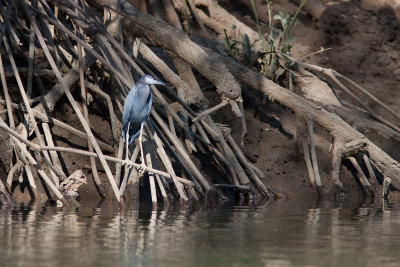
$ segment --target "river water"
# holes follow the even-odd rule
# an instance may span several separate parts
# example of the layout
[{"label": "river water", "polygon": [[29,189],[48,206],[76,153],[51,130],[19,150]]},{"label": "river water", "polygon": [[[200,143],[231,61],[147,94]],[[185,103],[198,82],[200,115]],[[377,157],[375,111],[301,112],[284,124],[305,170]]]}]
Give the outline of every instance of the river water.
[{"label": "river water", "polygon": [[73,211],[61,211],[52,206],[19,204],[13,209],[4,209],[0,211],[0,266],[353,266],[400,266],[400,203],[344,204],[333,207],[329,204],[305,203],[298,201],[282,201],[277,203],[264,203],[252,206],[222,205],[213,210],[202,208],[192,208],[182,209],[175,207],[153,209],[147,206],[128,208],[121,212],[110,204],[91,205],[83,203],[81,207]]}]

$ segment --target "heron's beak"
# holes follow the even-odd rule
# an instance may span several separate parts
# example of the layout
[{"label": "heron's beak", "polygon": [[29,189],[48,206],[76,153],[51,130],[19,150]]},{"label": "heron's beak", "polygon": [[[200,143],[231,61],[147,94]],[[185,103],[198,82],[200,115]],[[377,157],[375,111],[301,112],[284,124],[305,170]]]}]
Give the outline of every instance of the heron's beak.
[{"label": "heron's beak", "polygon": [[165,85],[163,82],[155,80],[153,80],[152,83],[155,84]]}]

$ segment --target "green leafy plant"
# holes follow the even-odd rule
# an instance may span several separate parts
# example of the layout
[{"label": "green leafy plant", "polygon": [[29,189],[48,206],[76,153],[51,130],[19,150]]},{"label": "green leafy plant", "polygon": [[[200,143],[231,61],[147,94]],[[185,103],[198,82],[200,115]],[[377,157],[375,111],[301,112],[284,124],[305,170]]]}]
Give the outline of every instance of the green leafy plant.
[{"label": "green leafy plant", "polygon": [[232,37],[228,36],[227,32],[228,31],[224,30],[225,38],[224,36],[225,43],[228,49],[229,54],[239,62],[245,65],[250,66],[254,65],[257,60],[258,55],[258,51],[254,47],[254,42],[252,45],[247,34],[241,34],[240,31],[236,32],[236,26],[232,24]]},{"label": "green leafy plant", "polygon": [[[296,37],[290,34],[295,25],[298,14],[306,2],[308,0],[303,0],[293,16],[280,12],[272,17],[271,2],[267,0],[269,24],[269,32],[267,38],[267,47],[261,52],[262,56],[258,61],[260,65],[260,72],[266,77],[277,81],[289,72],[289,76],[291,74],[289,70],[291,66],[288,66],[286,61],[281,62],[282,60],[278,57],[276,53],[281,53],[290,54],[291,49],[295,43]],[[273,20],[279,20],[281,28],[274,27]]]},{"label": "green leafy plant", "polygon": [[[291,79],[290,65],[285,59],[281,59],[276,53],[281,53],[290,54],[291,49],[295,43],[296,37],[290,33],[295,25],[298,14],[306,2],[308,0],[303,0],[293,16],[280,12],[274,15],[272,14],[271,1],[267,1],[268,13],[268,33],[264,37],[261,32],[260,23],[257,9],[254,0],[250,0],[251,2],[259,36],[260,39],[251,44],[247,35],[236,31],[236,26],[232,24],[232,36],[228,36],[227,31],[224,29],[225,37],[225,42],[229,52],[229,54],[239,62],[248,66],[252,66],[258,63],[258,67],[261,74],[266,77],[275,81],[278,81],[289,75],[289,82]],[[280,27],[275,27],[273,21],[277,20],[280,22]]]}]

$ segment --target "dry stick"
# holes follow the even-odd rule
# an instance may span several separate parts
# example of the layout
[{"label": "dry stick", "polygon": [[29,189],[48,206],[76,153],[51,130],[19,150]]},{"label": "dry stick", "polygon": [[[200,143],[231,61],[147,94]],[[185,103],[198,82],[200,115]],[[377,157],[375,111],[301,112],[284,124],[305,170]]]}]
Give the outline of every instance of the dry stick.
[{"label": "dry stick", "polygon": [[[261,179],[265,179],[266,177],[264,173],[257,167],[250,162],[248,160],[248,163],[252,168],[259,178],[260,177]],[[244,151],[241,148],[242,152]]]},{"label": "dry stick", "polygon": [[[83,112],[86,122],[90,125],[89,118],[89,114],[87,104],[87,93],[85,83],[84,67],[83,58],[83,53],[81,45],[78,42],[77,47],[78,51],[79,73],[80,80],[81,98],[82,102]],[[105,198],[106,194],[106,191],[104,187],[101,182],[100,178],[98,174],[95,158],[91,157],[90,156],[90,161],[93,178],[99,193],[102,198]],[[87,141],[88,145],[88,150],[89,152],[93,152],[93,146],[88,137]],[[83,29],[79,28],[79,33],[80,31],[81,36],[83,35],[82,30]]]},{"label": "dry stick", "polygon": [[373,170],[369,157],[365,154],[363,154],[363,160],[366,166],[369,173],[370,181],[373,186],[375,190],[375,193],[378,194],[378,188],[377,179]]},{"label": "dry stick", "polygon": [[388,121],[379,115],[374,111],[357,96],[350,90],[339,81],[336,76],[337,75],[342,78],[351,83],[355,86],[365,94],[366,94],[377,103],[383,107],[393,115],[400,120],[400,116],[395,113],[395,112],[391,110],[375,97],[371,94],[367,93],[367,91],[359,86],[358,87],[351,82],[351,80],[331,69],[327,69],[311,64],[299,61],[287,55],[282,53],[283,56],[286,57],[292,61],[297,63],[303,67],[309,69],[320,72],[326,75],[330,78],[346,93],[350,96],[364,108],[374,118],[384,124],[390,127],[395,131],[400,132],[400,128],[392,123]]},{"label": "dry stick", "polygon": [[269,197],[269,193],[267,189],[264,184],[257,175],[254,170],[250,164],[246,159],[245,156],[238,145],[236,143],[231,135],[229,135],[231,134],[227,135],[227,139],[230,145],[231,146],[238,157],[239,161],[243,164],[250,175],[250,176],[261,190]]},{"label": "dry stick", "polygon": [[[99,156],[95,153],[71,148],[63,147],[41,147],[36,145],[38,149],[37,151],[43,150],[56,151],[73,153],[87,156],[92,157],[97,157]],[[150,168],[148,168],[144,171],[150,171],[156,174],[169,178],[171,178],[171,174],[156,169]],[[180,178],[182,177],[177,177],[177,180],[182,183],[189,186],[194,186],[196,185],[192,182],[186,179]],[[109,161],[115,162],[124,163],[124,160],[117,158],[109,156],[104,156],[105,159]],[[136,163],[132,162],[132,166],[138,169],[139,169],[141,165]],[[2,127],[1,123],[0,125],[0,129]]]},{"label": "dry stick", "polygon": [[[53,111],[57,101],[64,95],[64,92],[61,85],[57,82],[51,89],[44,97],[43,104],[38,105],[33,109],[39,111],[43,106],[44,103],[49,111]],[[68,87],[71,87],[79,78],[79,64],[74,64],[73,66],[63,77],[64,82],[66,83]],[[87,59],[87,63],[85,67],[86,69],[90,66],[95,62],[95,58],[89,55],[85,58]]]},{"label": "dry stick", "polygon": [[156,0],[149,0],[150,10],[151,8],[152,14],[153,16],[158,19],[162,19],[161,13],[158,1]]},{"label": "dry stick", "polygon": [[[74,46],[69,39],[65,33],[61,31],[62,32],[57,32],[62,35],[62,40],[63,44],[67,43],[66,44],[69,49],[69,51],[68,51],[74,58],[78,58],[74,50]],[[53,19],[57,20],[58,8],[57,6],[54,7],[56,15],[54,14],[53,13],[48,4],[46,1],[47,0],[40,0],[42,6],[46,11]],[[54,27],[49,27],[51,30],[53,36],[54,33]],[[71,9],[68,13],[70,14],[68,15],[74,15],[74,13]]]},{"label": "dry stick", "polygon": [[310,147],[311,153],[310,151],[311,156],[313,171],[317,188],[321,188],[322,186],[321,178],[320,177],[317,159],[314,141],[313,125],[313,121],[310,117],[308,120],[307,118],[308,137],[309,137]]},{"label": "dry stick", "polygon": [[[96,43],[99,47],[99,49],[104,59],[106,59],[111,65],[115,65],[111,55],[110,54],[104,45],[101,41],[96,40]],[[119,86],[125,92],[124,87],[120,80],[116,79],[115,79]],[[122,71],[121,70],[117,70],[123,75],[124,75]],[[128,76],[123,76],[126,77],[130,77]]]},{"label": "dry stick", "polygon": [[[55,125],[76,135],[84,139],[88,138],[87,137],[86,133],[80,131],[72,127],[67,124],[56,119],[47,114],[41,112],[35,109],[33,109],[34,116],[39,119],[43,122],[50,122]],[[100,147],[110,152],[114,151],[114,148],[108,144],[96,139]],[[11,103],[11,107],[20,110],[24,112],[27,112],[26,108],[19,104]],[[6,103],[5,101],[0,99],[0,104],[2,104]]]},{"label": "dry stick", "polygon": [[11,203],[9,204],[13,203],[14,199],[12,197],[7,191],[6,187],[5,187],[3,182],[0,178],[0,191],[6,198],[8,203]]},{"label": "dry stick", "polygon": [[[125,143],[121,137],[118,144],[118,149],[115,153],[115,157],[120,158],[124,157],[123,156],[124,149],[125,145]],[[122,164],[116,163],[115,166],[115,179],[121,181]]]},{"label": "dry stick", "polygon": [[343,152],[343,148],[344,144],[343,140],[338,139],[334,141],[332,153],[332,178],[335,184],[341,188],[343,186],[341,182],[340,181],[340,172],[342,163]]},{"label": "dry stick", "polygon": [[96,52],[92,47],[82,40],[60,23],[57,21],[42,13],[38,10],[30,6],[29,8],[35,11],[37,15],[39,15],[43,17],[51,23],[69,36],[75,41],[82,45],[85,49],[103,64],[116,76],[117,76],[126,87],[131,88],[133,84],[129,81],[117,70],[103,57]]},{"label": "dry stick", "polygon": [[[70,31],[63,25],[54,19],[44,14],[39,10],[33,7],[28,7],[35,11],[39,16],[43,17],[70,37],[81,45],[90,53],[99,60],[116,76],[117,76],[126,87],[131,88],[134,84],[127,79],[117,70],[103,57],[98,54],[95,50],[73,33]],[[95,24],[101,32],[101,33],[105,35],[118,50],[121,51],[120,44],[113,38],[109,34],[104,28],[101,24],[92,17],[87,17],[89,21]],[[81,8],[73,2],[68,2],[72,5],[78,10],[82,12]],[[114,12],[119,13],[121,12],[117,12],[113,9]],[[126,54],[123,48],[122,51]],[[126,56],[129,58],[129,55]]]},{"label": "dry stick", "polygon": [[[186,193],[187,195],[187,191],[190,196],[191,196],[190,200],[194,200],[193,199],[196,201],[199,201],[199,198],[194,187],[187,187],[185,189],[184,186],[181,187],[184,188]],[[187,172],[186,172],[182,166],[180,166],[180,168],[182,175],[183,178],[187,178],[186,175]],[[189,199],[190,198],[186,199],[189,200]]]},{"label": "dry stick", "polygon": [[359,90],[366,95],[383,108],[395,117],[400,120],[400,115],[394,111],[389,107],[365,89],[355,82],[347,77],[335,71],[334,70],[333,74],[343,79],[348,82]]},{"label": "dry stick", "polygon": [[33,30],[33,29],[32,25],[30,29],[29,41],[28,68],[27,90],[28,99],[29,98],[31,98],[32,94],[33,72],[34,54],[34,48],[35,48],[34,44],[35,38],[35,34]]},{"label": "dry stick", "polygon": [[[52,151],[49,152],[50,156],[55,169],[58,171],[56,172],[59,176],[60,173],[62,175],[60,177],[62,181],[66,179],[67,177],[62,169],[60,161],[56,152]],[[42,126],[45,138],[48,146],[54,146],[54,144],[51,131],[50,132],[50,128],[47,122],[42,122]],[[48,166],[51,168],[51,165]]]},{"label": "dry stick", "polygon": [[62,201],[65,205],[69,205],[67,201],[60,192],[57,188],[48,177],[45,172],[41,169],[39,164],[36,161],[24,147],[17,138],[14,138],[14,141],[21,150],[25,155],[28,159],[30,163],[34,166],[39,174],[43,179],[45,182],[54,193],[58,199]]},{"label": "dry stick", "polygon": [[[39,196],[35,180],[33,176],[31,168],[29,164],[25,164],[24,168],[28,179],[29,184],[31,188],[33,194],[33,198],[36,200],[40,200],[40,196]],[[21,156],[27,161],[25,155]]]},{"label": "dry stick", "polygon": [[[57,153],[53,151],[50,151],[50,156],[54,165],[55,169],[58,171],[54,172],[60,177],[62,181],[66,179],[67,178],[61,166],[61,164]],[[42,126],[44,134],[46,141],[49,146],[54,146],[54,144],[50,128],[47,121],[42,121]],[[40,77],[37,77],[37,80],[38,86],[42,95],[46,94],[45,93],[45,89],[44,88]],[[49,167],[53,166],[50,163]]]},{"label": "dry stick", "polygon": [[175,128],[174,121],[172,116],[168,111],[167,113],[168,123],[172,134],[177,138],[176,130]]},{"label": "dry stick", "polygon": [[[8,118],[9,124],[11,128],[11,129],[15,129],[15,124],[14,120],[13,115],[11,104],[10,96],[9,95],[8,88],[5,76],[4,71],[1,54],[0,55],[0,74],[4,95]],[[3,40],[1,37],[0,42]],[[11,185],[11,180],[9,184]]]},{"label": "dry stick", "polygon": [[[181,159],[180,155],[179,150],[183,149],[184,153],[185,151],[180,143],[180,149],[176,148],[178,151],[176,152],[168,142],[155,123],[151,121],[155,130],[156,131],[158,136],[162,141],[166,147],[172,154],[173,156],[189,176],[190,178],[193,182],[195,186],[196,190],[203,194],[203,190],[198,182],[196,177],[193,176],[196,174],[192,174],[192,168],[187,164],[185,159]],[[168,137],[168,138],[173,137],[172,132],[171,134],[165,124],[159,126],[167,133]],[[179,142],[179,139],[176,139],[174,137],[172,142],[177,141],[175,142]],[[191,164],[194,164],[191,162],[190,160]]]},{"label": "dry stick", "polygon": [[206,190],[208,192],[211,188],[211,187],[207,181],[191,160],[189,156],[186,152],[183,146],[180,142],[179,139],[175,138],[172,134],[168,129],[166,125],[159,116],[153,109],[151,112],[153,116],[159,124],[164,130],[167,133],[168,137],[172,142],[177,149],[178,150],[178,154],[184,159],[184,161],[189,168],[200,182]]},{"label": "dry stick", "polygon": [[7,187],[10,193],[11,191],[12,193],[11,189],[12,189],[11,187],[14,174],[16,170],[22,167],[23,163],[21,160],[18,160],[16,164],[15,164],[11,167],[7,176],[6,183]]},{"label": "dry stick", "polygon": [[27,145],[32,149],[33,149],[38,152],[40,152],[40,145],[34,143],[22,136],[14,130],[9,127],[2,119],[0,116],[0,122],[4,122],[5,123],[0,123],[0,128],[4,130],[10,134],[11,135],[15,137],[22,142]]},{"label": "dry stick", "polygon": [[193,117],[192,122],[196,122],[200,120],[201,118],[214,112],[224,107],[230,103],[226,100],[223,100],[221,103],[215,106],[200,113],[194,118]]},{"label": "dry stick", "polygon": [[185,142],[188,153],[190,153],[197,152],[197,151],[193,136],[191,133],[189,126],[189,122],[187,116],[181,112],[179,110],[178,115],[181,117],[185,124],[185,127],[183,128],[185,137]]},{"label": "dry stick", "polygon": [[[33,177],[31,167],[24,153],[20,152],[16,149],[19,158],[21,159],[24,164],[24,168],[31,188],[33,193],[33,197],[37,200],[41,199],[40,198],[38,194],[36,183],[34,178]],[[20,124],[18,128],[19,128],[20,132],[22,132],[22,136],[26,138],[28,137],[28,133],[25,126],[21,124]],[[26,144],[20,144],[25,148],[26,148]],[[11,181],[7,181],[9,182],[9,186],[11,187]],[[10,138],[13,142],[14,143],[14,138]]]},{"label": "dry stick", "polygon": [[214,183],[215,187],[219,188],[228,189],[233,189],[247,191],[251,191],[250,187],[248,186],[239,185],[225,184],[215,184]]},{"label": "dry stick", "polygon": [[384,177],[383,185],[382,190],[382,197],[385,198],[388,196],[390,185],[392,183],[392,179],[389,177]]},{"label": "dry stick", "polygon": [[[221,161],[225,163],[231,173],[233,180],[233,181],[235,184],[239,184],[236,173],[235,172],[231,163],[217,148],[212,145],[210,140],[209,139],[202,126],[199,122],[195,122],[194,125],[199,132],[201,136],[206,143],[206,145],[214,151],[216,155]],[[204,124],[206,123],[202,120],[201,122]]]},{"label": "dry stick", "polygon": [[69,204],[60,192],[48,177],[44,171],[40,168],[40,166],[32,156],[25,148],[21,143],[20,141],[22,141],[29,146],[39,152],[40,150],[40,146],[29,141],[21,136],[13,130],[8,127],[4,121],[0,118],[0,128],[4,129],[5,130],[12,135],[14,141],[21,151],[27,158],[31,164],[35,167],[37,171],[42,177],[51,190],[54,192],[58,199],[60,199],[65,205]]},{"label": "dry stick", "polygon": [[364,108],[369,112],[372,117],[384,124],[390,127],[396,131],[400,133],[400,128],[382,117],[376,113],[366,104],[353,93],[346,87],[332,74],[330,76],[328,73],[328,76],[332,79],[348,94],[352,97]]},{"label": "dry stick", "polygon": [[[125,194],[124,193],[129,180],[133,179],[134,177],[138,177],[138,173],[136,169],[134,168],[129,168],[129,172],[127,168],[126,167],[124,177],[123,179],[120,187],[121,195]],[[134,150],[131,156],[130,161],[132,162],[136,162],[137,157],[140,151],[140,146],[138,145],[136,145]],[[122,155],[121,154],[121,157],[120,156],[116,158],[120,158],[122,157]]]},{"label": "dry stick", "polygon": [[[118,17],[118,25],[119,37],[121,46],[124,46],[123,31],[121,20],[122,18],[119,14]],[[118,0],[117,2],[117,6],[118,10],[121,10],[122,6],[121,8],[121,0]]]},{"label": "dry stick", "polygon": [[[45,143],[42,136],[40,132],[29,103],[27,95],[26,95],[22,81],[16,68],[16,64],[10,48],[6,37],[4,36],[3,38],[3,42],[5,46],[9,59],[14,71],[15,77],[17,81],[18,87],[20,91],[20,93],[23,99],[24,104],[28,112],[29,118],[29,122],[30,120],[32,124],[36,135],[39,141],[40,145],[44,145]],[[59,182],[58,178],[54,172],[50,169],[50,173],[57,187]],[[47,150],[43,155],[49,162],[49,156],[47,152]],[[2,27],[0,24],[0,28]]]},{"label": "dry stick", "polygon": [[6,28],[8,29],[9,25],[10,27],[10,22],[8,18],[12,9],[12,5],[10,3],[8,6],[7,4],[7,9],[4,13],[4,11],[1,5],[0,8],[0,14],[2,15],[2,19],[3,21],[0,20],[0,22],[4,24],[4,27],[0,29],[0,37],[1,37],[0,41],[0,45],[2,44],[3,38],[5,35]]},{"label": "dry stick", "polygon": [[[194,122],[194,125],[197,129],[204,140],[207,144],[207,145],[215,154],[228,168],[232,176],[233,182],[235,185],[239,185],[239,183],[238,178],[232,163],[216,148],[212,145],[211,146],[211,142],[209,139],[202,126],[199,122]],[[207,124],[203,121],[205,120],[200,121],[204,124]]]},{"label": "dry stick", "polygon": [[[52,77],[54,76],[54,72],[50,71],[52,70],[44,69],[40,69],[32,68],[33,76],[48,76]],[[10,77],[14,75],[13,72],[12,67],[7,65],[8,66],[4,66],[4,70],[6,77]],[[21,73],[29,73],[29,68],[23,67],[17,67],[17,70]],[[39,101],[34,99],[30,99],[30,101]]]},{"label": "dry stick", "polygon": [[[8,22],[8,18],[6,15],[4,18],[6,21],[7,26],[7,30],[8,30],[10,35],[14,40],[15,41],[14,45],[18,46],[22,44],[21,43],[20,39],[17,35],[15,30],[12,24],[13,23],[8,23],[7,20]],[[12,42],[12,39],[9,40]]]},{"label": "dry stick", "polygon": [[168,156],[163,147],[162,142],[162,141],[156,132],[154,128],[152,123],[148,123],[150,124],[147,124],[149,131],[149,136],[151,136],[154,141],[156,145],[156,151],[168,172],[170,174],[179,196],[183,201],[188,201],[188,199],[183,189],[183,186],[179,183],[174,170],[171,162]]},{"label": "dry stick", "polygon": [[169,0],[162,0],[163,5],[165,12],[167,20],[169,23],[169,24],[178,29],[182,31],[183,29],[179,19],[179,17],[175,10],[175,9],[172,5],[171,1]]},{"label": "dry stick", "polygon": [[209,33],[205,27],[203,22],[197,11],[197,9],[193,0],[187,0],[188,3],[196,20],[200,27],[204,34],[205,33],[208,37],[209,35]]},{"label": "dry stick", "polygon": [[109,95],[100,89],[99,86],[94,84],[87,81],[85,81],[85,86],[92,91],[96,93],[105,99],[107,104],[108,109],[111,122],[111,129],[113,138],[113,142],[115,150],[117,151],[118,147],[118,141],[119,139],[116,120],[116,116],[114,112],[114,109],[113,104]]},{"label": "dry stick", "polygon": [[114,178],[101,150],[96,141],[92,133],[90,128],[86,122],[67,86],[64,82],[60,73],[56,66],[54,61],[49,52],[42,36],[38,28],[34,19],[25,5],[22,3],[26,13],[29,19],[30,23],[34,26],[35,32],[53,70],[56,74],[56,76],[73,108],[78,117],[94,148],[99,157],[100,160],[106,173],[115,195],[118,202],[121,202],[121,198],[120,195],[119,190],[115,182]]},{"label": "dry stick", "polygon": [[[214,131],[218,132],[218,137],[214,137],[216,141],[220,143],[223,149],[223,151],[226,157],[231,163],[234,169],[237,174],[241,184],[244,185],[250,184],[250,181],[242,167],[236,157],[234,153],[230,147],[226,142],[222,133],[221,132],[209,116],[206,116],[207,121],[214,130]],[[267,195],[267,190],[264,190],[265,186],[264,188],[260,188],[262,192],[266,193]]]},{"label": "dry stick", "polygon": [[367,195],[371,195],[372,191],[371,190],[371,185],[368,180],[360,166],[357,161],[354,157],[348,157],[348,158],[357,171],[357,172],[359,175],[359,177],[358,177],[363,187],[365,192]]},{"label": "dry stick", "polygon": [[[152,168],[152,161],[150,153],[150,147],[149,143],[150,141],[148,139],[147,134],[143,134],[143,140],[145,152],[145,157],[147,165],[148,166],[151,168]],[[151,197],[153,203],[157,203],[157,195],[156,191],[155,178],[153,173],[149,172],[148,171],[148,176],[150,185]]]},{"label": "dry stick", "polygon": [[[213,1],[194,0],[196,5],[198,4],[206,8],[196,8],[199,15],[206,25],[213,30],[218,33],[223,33],[225,28],[227,30],[228,36],[232,36],[234,30],[230,28],[232,25],[236,25],[236,30],[242,34],[247,34],[250,40],[250,44],[260,40],[258,33],[238,19],[218,4],[218,1],[212,0]],[[173,0],[174,3],[181,0]]]},{"label": "dry stick", "polygon": [[[71,67],[68,61],[62,53],[57,53],[57,51],[53,38],[52,34],[49,28],[50,28],[47,22],[39,18],[38,24],[42,26],[37,28],[41,30],[41,34],[47,39],[47,47],[52,55],[53,59],[54,58],[57,65],[58,66],[67,65],[65,66]],[[23,5],[26,5],[25,1]]]},{"label": "dry stick", "polygon": [[[120,139],[122,144],[121,149],[123,145],[122,139],[118,138],[117,126],[116,119],[112,102],[110,96],[101,90],[98,85],[93,84],[87,81],[85,82],[86,88],[87,88],[98,94],[104,98],[106,100],[110,118],[111,122],[111,128],[113,139],[115,155],[117,157],[122,157],[122,152],[121,150],[121,155],[119,155],[120,152],[118,139]],[[121,164],[117,163],[116,166],[116,170],[115,179],[117,183],[118,184],[119,184],[121,172]]]},{"label": "dry stick", "polygon": [[[204,95],[200,87],[197,82],[192,70],[192,66],[188,63],[180,58],[177,54],[167,50],[167,53],[172,60],[172,62],[176,69],[178,73],[178,75],[167,66],[167,70],[166,75],[170,76],[168,73],[170,72],[178,78],[177,83],[171,82],[173,84],[177,91],[178,96],[188,105],[194,105],[198,107],[208,107],[209,103],[208,99]],[[155,64],[158,66],[163,65],[161,64]],[[162,60],[161,62],[165,64]]]},{"label": "dry stick", "polygon": [[[205,140],[201,137],[196,134],[193,135],[196,137],[196,138],[213,152],[217,158],[225,164],[229,171],[232,177],[232,181],[235,185],[239,185],[238,179],[236,174],[232,165],[226,157],[213,145],[212,145],[208,139],[208,137],[206,136],[208,141]],[[223,168],[221,165],[221,169]]]},{"label": "dry stick", "polygon": [[239,105],[240,111],[242,115],[241,117],[242,121],[242,129],[240,145],[244,148],[244,139],[247,134],[247,127],[245,115],[243,103],[243,101],[239,101]]},{"label": "dry stick", "polygon": [[310,151],[308,142],[304,141],[302,142],[303,148],[304,158],[306,165],[311,186],[314,187],[316,187],[314,173],[311,161],[310,155]]},{"label": "dry stick", "polygon": [[124,77],[129,77],[129,75],[127,71],[124,66],[120,56],[118,56],[106,37],[100,34],[96,34],[96,36],[95,36],[98,41],[98,43],[101,43],[104,47],[108,53],[109,56],[118,68]]},{"label": "dry stick", "polygon": [[[161,180],[160,176],[157,174],[155,174],[155,177],[159,188],[162,196],[163,196],[163,200],[164,204],[165,204],[169,203],[168,196],[168,195],[165,188],[163,180]],[[150,152],[151,162],[152,166],[157,169],[160,169],[160,166],[159,166],[155,155],[153,150],[151,149],[148,151]],[[153,146],[154,146],[153,142],[150,141],[152,140],[149,140],[152,145]]]}]

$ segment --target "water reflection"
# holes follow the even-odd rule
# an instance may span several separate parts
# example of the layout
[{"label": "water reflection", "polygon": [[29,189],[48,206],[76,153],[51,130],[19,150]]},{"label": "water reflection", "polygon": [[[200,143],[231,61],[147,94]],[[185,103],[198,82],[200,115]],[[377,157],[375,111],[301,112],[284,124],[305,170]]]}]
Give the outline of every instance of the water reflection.
[{"label": "water reflection", "polygon": [[235,206],[222,206],[214,210],[199,208],[180,209],[176,206],[160,209],[144,206],[131,208],[121,213],[109,202],[96,207],[86,202],[79,209],[72,211],[61,211],[54,207],[43,205],[20,205],[12,210],[4,209],[0,211],[0,257],[2,266],[80,266],[84,265],[109,266],[291,266],[397,266],[400,261],[400,257],[396,251],[400,244],[400,203],[386,206],[378,204],[345,204],[333,208],[320,205],[286,201],[272,204],[265,204],[251,207]]}]

